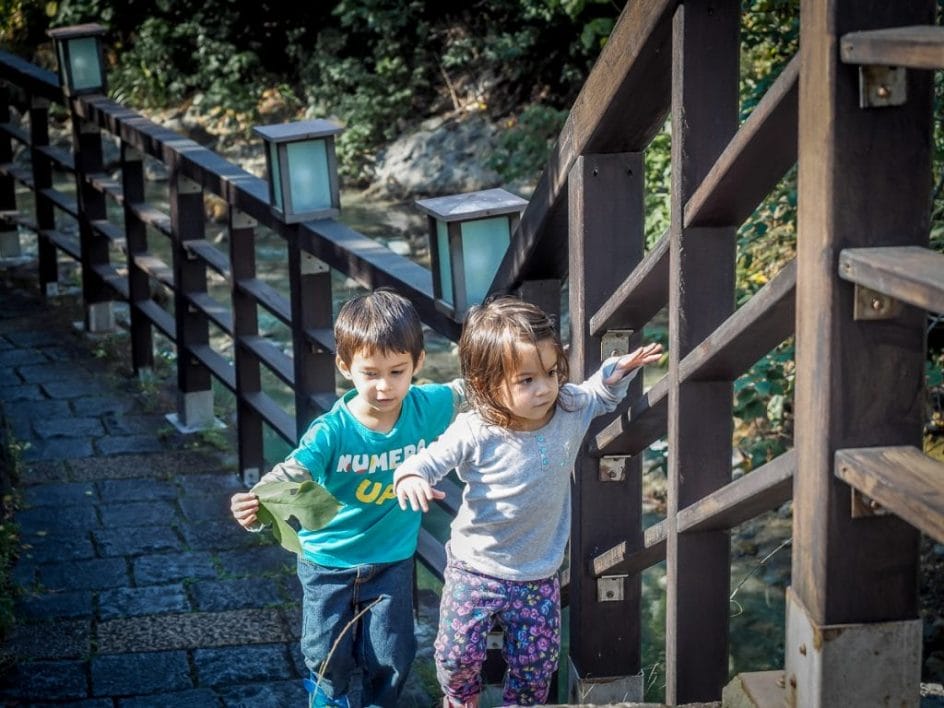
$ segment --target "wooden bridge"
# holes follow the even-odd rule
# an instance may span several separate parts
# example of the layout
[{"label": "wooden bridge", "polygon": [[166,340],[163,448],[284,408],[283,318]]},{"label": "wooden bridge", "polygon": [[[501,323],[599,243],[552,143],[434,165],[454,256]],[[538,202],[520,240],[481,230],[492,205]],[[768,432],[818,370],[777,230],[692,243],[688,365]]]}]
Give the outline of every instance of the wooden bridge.
[{"label": "wooden bridge", "polygon": [[[944,465],[922,454],[926,311],[944,312],[944,255],[929,250],[933,70],[944,68],[944,35],[931,0],[884,2],[802,0],[800,49],[743,124],[738,119],[740,6],[738,0],[634,0],[628,3],[573,108],[490,289],[515,292],[557,312],[561,282],[569,279],[572,369],[577,379],[599,365],[602,342],[628,345],[657,312],[669,306],[669,373],[646,392],[634,387],[629,406],[591,431],[578,465],[569,578],[570,662],[574,701],[641,700],[641,572],[667,561],[666,704],[720,700],[728,676],[730,529],[793,498],[793,573],[788,594],[784,670],[741,675],[736,682],[756,705],[849,706],[917,704],[922,636],[918,610],[919,536],[924,533],[944,543]],[[111,327],[111,302],[130,303],[132,358],[138,373],[153,367],[153,330],[176,342],[181,422],[204,426],[214,377],[233,393],[237,402],[240,470],[248,480],[263,469],[263,426],[269,426],[288,442],[335,397],[330,268],[369,288],[393,286],[411,298],[427,325],[455,340],[461,324],[435,307],[431,273],[332,219],[286,225],[272,214],[264,181],[102,95],[66,97],[54,75],[7,53],[0,53],[0,76],[7,84],[0,110],[0,203],[7,237],[21,225],[38,233],[40,286],[53,293],[63,254],[80,263],[87,329]],[[732,381],[791,335],[796,337],[795,437],[792,450],[737,480],[732,479]],[[793,166],[798,164],[798,245],[795,259],[739,309],[734,302],[735,231]],[[643,151],[671,115],[671,226],[654,247],[645,251]],[[663,521],[642,527],[641,452],[668,436],[668,511]],[[260,224],[285,238],[291,297],[284,298],[256,276],[254,241]],[[204,194],[214,193],[229,205],[227,253],[205,240]],[[144,158],[162,161],[169,171],[169,214],[144,201]],[[49,145],[49,105],[64,105],[74,125],[71,152]],[[259,307],[292,329],[292,357],[259,335]],[[277,406],[262,385],[264,368],[294,390],[295,416]],[[103,173],[102,134],[121,140],[121,180]],[[418,552],[423,563],[441,571],[443,546],[425,532]],[[16,209],[15,182],[34,190],[35,212],[27,217]],[[231,284],[229,303],[207,294],[208,270]],[[54,170],[74,171],[77,199],[55,187]],[[233,340],[232,361],[211,346],[211,325]],[[172,263],[159,262],[148,245],[165,236],[172,246]],[[13,165],[12,140],[29,146],[30,167]],[[174,293],[171,310],[152,298],[152,280]],[[107,219],[107,199],[123,206],[123,224]],[[77,240],[57,227],[65,215],[78,221]],[[26,123],[11,122],[10,105],[20,107]],[[458,489],[443,502],[454,511]],[[110,260],[117,244],[127,260]]]}]

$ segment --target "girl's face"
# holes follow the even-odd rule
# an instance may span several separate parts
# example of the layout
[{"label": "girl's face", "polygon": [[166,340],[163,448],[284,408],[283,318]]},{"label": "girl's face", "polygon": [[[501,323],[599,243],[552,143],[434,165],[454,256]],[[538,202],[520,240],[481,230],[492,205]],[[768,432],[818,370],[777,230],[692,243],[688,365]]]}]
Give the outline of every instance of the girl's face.
[{"label": "girl's face", "polygon": [[515,344],[515,353],[517,360],[517,370],[503,380],[499,393],[500,402],[515,416],[511,426],[515,430],[533,431],[543,427],[553,415],[559,391],[557,352],[553,341],[545,339],[538,342],[536,346],[529,344]]}]

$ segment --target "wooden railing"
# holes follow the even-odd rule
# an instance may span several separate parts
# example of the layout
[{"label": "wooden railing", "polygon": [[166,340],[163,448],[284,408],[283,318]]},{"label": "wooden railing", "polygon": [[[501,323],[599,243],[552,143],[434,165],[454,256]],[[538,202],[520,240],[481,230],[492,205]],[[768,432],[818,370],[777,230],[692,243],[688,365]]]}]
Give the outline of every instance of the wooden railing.
[{"label": "wooden railing", "polygon": [[[944,256],[927,250],[930,185],[930,69],[944,66],[942,29],[931,26],[933,1],[917,0],[857,7],[803,0],[801,48],[744,123],[738,124],[739,3],[644,0],[628,3],[573,109],[492,285],[492,291],[515,289],[554,312],[562,279],[569,278],[572,375],[584,377],[613,349],[630,348],[657,312],[669,307],[669,373],[646,392],[637,383],[624,408],[592,429],[577,466],[569,575],[571,682],[582,703],[641,698],[641,572],[667,561],[666,703],[717,700],[728,677],[730,529],[793,498],[793,574],[785,633],[785,671],[755,678],[792,705],[865,705],[872,687],[890,686],[897,697],[916,695],[913,665],[917,603],[917,530],[944,542],[944,465],[920,453],[925,310],[944,311]],[[454,340],[460,325],[434,308],[429,272],[331,219],[287,226],[271,215],[263,181],[103,97],[73,99],[74,155],[49,147],[45,102],[64,100],[52,76],[8,54],[0,54],[0,76],[21,91],[30,116],[29,133],[5,120],[0,132],[31,147],[31,171],[4,164],[0,171],[35,190],[41,283],[55,284],[57,249],[80,261],[90,326],[101,316],[96,307],[118,296],[131,302],[134,366],[148,368],[153,326],[178,345],[181,396],[206,392],[213,375],[237,397],[241,469],[262,469],[261,426],[267,423],[292,443],[301,427],[334,399],[329,266],[368,286],[393,285],[410,296],[427,324]],[[796,336],[797,384],[794,449],[737,479],[732,479],[732,381],[790,336]],[[744,305],[734,307],[735,231],[796,163],[799,171],[798,255]],[[672,225],[651,250],[644,249],[643,152],[670,113],[672,137]],[[664,519],[643,529],[641,452],[663,436],[669,441],[668,508]],[[253,241],[257,222],[286,239],[291,296],[286,300],[255,277]],[[859,107],[860,64],[908,68],[905,99],[891,108]],[[219,195],[229,205],[230,252],[223,255],[203,238],[202,192]],[[171,172],[169,216],[144,203],[141,156],[160,159]],[[292,329],[292,359],[259,336],[255,308],[264,307]],[[296,392],[296,417],[287,416],[261,389],[260,367],[265,365]],[[101,173],[101,130],[122,140],[121,185]],[[174,263],[160,263],[148,252],[148,227],[172,239]],[[206,331],[210,322],[235,340],[232,365],[210,347]],[[78,204],[51,186],[53,166],[76,171]],[[231,303],[214,302],[206,292],[207,267],[231,282]],[[174,315],[167,314],[149,295],[151,277],[174,289]],[[442,545],[424,531],[419,554],[434,569],[444,565]],[[56,208],[78,218],[81,238],[77,244],[55,229]],[[108,223],[102,203],[107,196],[124,206],[124,229]],[[106,243],[123,239],[128,263],[108,263]],[[854,677],[827,670],[837,662],[856,666]],[[460,493],[449,486],[444,506],[454,512]],[[9,213],[11,184],[0,182],[2,206]],[[845,634],[856,642],[808,641]],[[889,635],[904,649],[887,653]],[[873,88],[884,102],[889,87]]]}]

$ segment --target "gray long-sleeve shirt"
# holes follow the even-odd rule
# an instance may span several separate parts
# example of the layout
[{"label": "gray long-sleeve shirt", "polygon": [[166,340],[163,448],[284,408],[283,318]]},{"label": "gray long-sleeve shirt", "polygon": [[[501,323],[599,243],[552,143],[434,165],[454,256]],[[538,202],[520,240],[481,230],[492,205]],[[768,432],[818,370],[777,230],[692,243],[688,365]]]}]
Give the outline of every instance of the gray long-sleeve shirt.
[{"label": "gray long-sleeve shirt", "polygon": [[439,439],[401,465],[395,473],[395,481],[410,475],[421,476],[434,485],[454,468],[465,485],[460,508],[451,526],[450,550],[453,556],[485,575],[512,580],[535,580],[553,576],[561,566],[569,537],[571,517],[571,477],[578,449],[593,418],[613,409],[625,395],[635,370],[611,387],[603,383],[604,373],[609,374],[615,361],[611,359],[582,385],[567,384],[561,389],[559,402],[549,423],[536,431],[515,431],[487,423],[474,411],[460,414]]}]

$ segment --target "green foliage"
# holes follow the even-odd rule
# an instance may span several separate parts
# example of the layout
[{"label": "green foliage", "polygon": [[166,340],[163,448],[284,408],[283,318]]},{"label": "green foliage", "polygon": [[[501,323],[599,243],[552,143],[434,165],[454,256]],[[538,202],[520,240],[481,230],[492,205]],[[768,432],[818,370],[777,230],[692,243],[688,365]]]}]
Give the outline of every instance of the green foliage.
[{"label": "green foliage", "polygon": [[318,530],[327,524],[336,514],[340,506],[336,498],[322,486],[310,480],[301,483],[286,481],[282,481],[258,484],[251,491],[258,496],[260,503],[258,518],[263,524],[271,525],[273,535],[284,548],[295,553],[301,552],[297,531],[303,528],[310,531]]},{"label": "green foliage", "polygon": [[787,450],[792,445],[793,431],[793,420],[792,405],[795,375],[794,344],[792,338],[763,358],[734,383],[734,417],[742,423],[737,432],[741,461],[738,466],[747,471],[768,462]]},{"label": "green foliage", "polygon": [[117,100],[141,107],[159,107],[181,102],[187,97],[197,92],[203,95],[204,105],[209,108],[221,106],[241,111],[252,111],[264,85],[259,74],[259,59],[252,51],[241,51],[230,42],[213,36],[207,28],[194,21],[176,23],[167,18],[152,17],[145,20],[138,31],[133,44],[121,56],[121,60],[109,77],[112,94]]},{"label": "green foliage", "polygon": [[667,120],[661,131],[653,139],[646,149],[644,155],[644,166],[646,187],[645,192],[645,235],[647,248],[652,247],[669,228],[670,220],[671,154],[671,121]]},{"label": "green foliage", "polygon": [[531,177],[542,168],[567,116],[567,111],[540,104],[528,105],[516,118],[507,119],[504,130],[499,134],[496,148],[487,160],[487,165],[498,173],[506,181]]},{"label": "green foliage", "polygon": [[[14,614],[15,586],[11,577],[12,569],[20,550],[19,530],[13,518],[17,503],[16,487],[19,483],[21,459],[23,444],[15,439],[6,423],[7,418],[0,405],[0,418],[3,422],[0,432],[0,641],[4,638],[14,624],[15,618]],[[0,656],[0,669],[3,669],[3,660]]]},{"label": "green foliage", "polygon": [[799,0],[748,0],[743,4],[741,34],[742,55],[741,60],[741,109],[742,119],[750,113],[786,64],[798,50],[799,40]]}]

